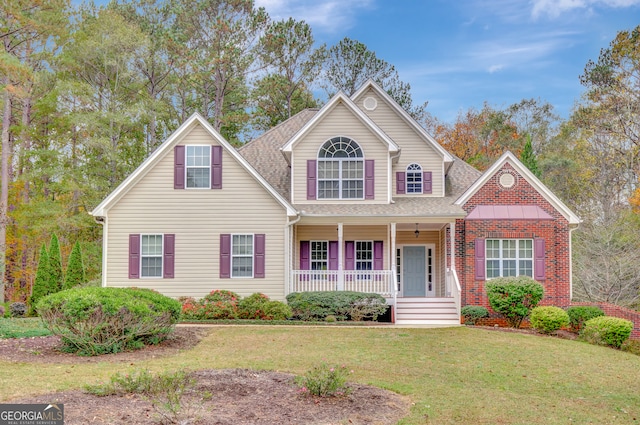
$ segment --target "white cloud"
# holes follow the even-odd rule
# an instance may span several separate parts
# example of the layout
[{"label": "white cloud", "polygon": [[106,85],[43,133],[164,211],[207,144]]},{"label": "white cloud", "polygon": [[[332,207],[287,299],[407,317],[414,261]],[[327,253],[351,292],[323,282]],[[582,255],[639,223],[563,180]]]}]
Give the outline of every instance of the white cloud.
[{"label": "white cloud", "polygon": [[488,68],[488,72],[492,74],[501,70],[504,68],[504,65],[500,64],[496,64],[498,65],[493,65]]},{"label": "white cloud", "polygon": [[354,25],[358,14],[361,10],[373,7],[375,0],[349,0],[347,7],[344,0],[327,0],[323,1],[313,0],[255,0],[256,7],[264,7],[271,17],[275,20],[285,19],[292,17],[297,20],[303,20],[309,24],[314,30],[330,33],[343,33],[348,29]]},{"label": "white cloud", "polygon": [[532,0],[533,7],[531,12],[532,18],[537,18],[544,14],[552,18],[556,18],[565,12],[576,9],[581,9],[599,7],[622,8],[640,5],[640,0]]}]

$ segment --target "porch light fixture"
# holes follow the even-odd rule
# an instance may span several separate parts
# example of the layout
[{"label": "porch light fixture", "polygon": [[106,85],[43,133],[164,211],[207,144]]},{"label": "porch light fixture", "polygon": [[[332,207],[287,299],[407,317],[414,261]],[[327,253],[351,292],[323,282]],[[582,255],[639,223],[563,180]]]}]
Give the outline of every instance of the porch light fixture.
[{"label": "porch light fixture", "polygon": [[418,223],[416,223],[416,229],[414,233],[416,238],[418,238],[420,233],[418,229]]}]

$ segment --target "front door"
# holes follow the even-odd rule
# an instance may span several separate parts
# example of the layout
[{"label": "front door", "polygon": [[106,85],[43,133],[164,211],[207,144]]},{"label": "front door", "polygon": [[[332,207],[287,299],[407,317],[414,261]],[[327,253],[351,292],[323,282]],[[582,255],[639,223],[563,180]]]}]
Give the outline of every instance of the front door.
[{"label": "front door", "polygon": [[403,266],[403,282],[404,286],[403,295],[406,297],[426,297],[426,255],[424,246],[405,246],[403,249],[403,256],[402,260]]}]

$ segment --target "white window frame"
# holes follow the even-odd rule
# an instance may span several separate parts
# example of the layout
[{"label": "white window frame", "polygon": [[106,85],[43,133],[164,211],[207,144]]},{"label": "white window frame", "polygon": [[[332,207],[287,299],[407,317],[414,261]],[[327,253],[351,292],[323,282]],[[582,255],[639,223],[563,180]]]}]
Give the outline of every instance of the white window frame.
[{"label": "white window frame", "polygon": [[[309,264],[310,270],[329,270],[329,245],[328,240],[311,240],[309,246]],[[319,255],[324,258],[313,258]]]},{"label": "white window frame", "polygon": [[[154,279],[163,278],[164,274],[164,234],[152,233],[154,234],[140,234],[140,269],[139,274],[140,278],[149,279]],[[144,260],[151,258],[160,258],[160,274],[152,276],[146,275],[144,273]],[[151,237],[160,237],[160,254],[145,254],[145,245],[144,243],[145,239]]]},{"label": "white window frame", "polygon": [[[405,186],[406,184],[405,193],[408,194],[423,194],[424,190],[423,171],[421,166],[416,163],[412,163],[407,166],[406,171]],[[419,186],[419,190],[415,189]]]},{"label": "white window frame", "polygon": [[[186,145],[185,154],[185,189],[211,189],[211,159],[212,151],[211,146],[207,145]],[[208,151],[208,161],[203,165],[189,165],[189,150],[195,150],[195,148],[202,148],[206,150],[202,152]],[[190,181],[188,175],[190,170],[208,170],[208,177],[205,186],[190,186],[189,183]],[[203,155],[197,157],[202,159]],[[195,156],[192,158],[196,158]]]},{"label": "white window frame", "polygon": [[[374,245],[373,240],[356,240],[354,248],[354,266],[355,270],[369,271],[374,270]],[[363,265],[368,264],[370,268],[359,268],[359,266]],[[364,254],[370,258],[359,258]],[[368,248],[361,247],[365,244],[368,244]]]},{"label": "white window frame", "polygon": [[[346,137],[339,136],[326,141],[322,146],[318,154],[316,176],[317,174],[317,199],[338,199],[361,200],[365,198],[365,188],[364,182],[365,178],[364,157],[362,150],[358,143],[353,139]],[[331,165],[332,172],[336,172],[337,176],[326,177],[326,170],[328,165]],[[337,189],[338,197],[328,197],[326,192],[332,192]],[[329,189],[320,187],[322,183],[332,183]],[[357,196],[345,196],[354,191]],[[356,188],[350,188],[348,184],[355,184]],[[337,164],[337,170],[334,169]],[[334,186],[337,182],[337,188]],[[349,174],[355,174],[355,176]]]},{"label": "white window frame", "polygon": [[[231,251],[230,270],[231,278],[239,278],[248,279],[254,277],[255,269],[255,263],[254,259],[255,255],[255,235],[242,233],[243,234],[231,234]],[[239,276],[234,273],[235,269],[234,265],[235,259],[240,259],[244,258],[250,258],[251,276]],[[241,237],[251,237],[251,254],[235,254],[236,237]]]},{"label": "white window frame", "polygon": [[[534,269],[535,262],[534,243],[533,239],[496,238],[495,238],[485,239],[485,271],[487,280],[498,277],[519,276],[528,276],[533,278],[535,272]],[[512,248],[505,247],[505,241],[515,242],[515,256],[511,257],[505,257],[505,251]],[[505,267],[507,261],[511,261],[515,262],[515,275],[511,274],[505,275],[505,270],[512,269]],[[490,256],[490,251],[496,248],[490,247],[491,243],[496,241],[499,243],[498,251],[499,255],[496,257]],[[496,269],[493,265],[489,267],[490,262],[498,262],[498,276],[490,275],[490,270]],[[531,267],[522,267],[520,263],[524,261],[528,262]],[[522,256],[522,251],[530,251],[530,257]],[[522,273],[520,269],[530,270],[530,274]],[[520,244],[529,242],[529,247]]]}]

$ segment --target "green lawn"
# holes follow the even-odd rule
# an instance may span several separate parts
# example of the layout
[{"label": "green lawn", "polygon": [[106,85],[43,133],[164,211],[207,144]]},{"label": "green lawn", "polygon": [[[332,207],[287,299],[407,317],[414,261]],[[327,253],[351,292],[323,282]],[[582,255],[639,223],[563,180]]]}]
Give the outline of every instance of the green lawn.
[{"label": "green lawn", "polygon": [[50,335],[51,333],[44,326],[40,318],[22,318],[18,319],[12,318],[0,318],[0,339],[5,338],[18,338],[42,336]]},{"label": "green lawn", "polygon": [[579,342],[523,334],[498,332],[467,327],[430,329],[412,328],[344,328],[322,327],[228,326],[213,328],[209,336],[195,349],[176,355],[133,364],[90,363],[41,365],[0,363],[0,402],[16,396],[77,387],[107,378],[115,372],[146,368],[156,371],[165,370],[219,368],[245,368],[275,370],[301,374],[323,360],[354,369],[352,380],[385,388],[409,396],[414,404],[410,416],[400,424],[619,424],[640,423],[640,356]]}]

